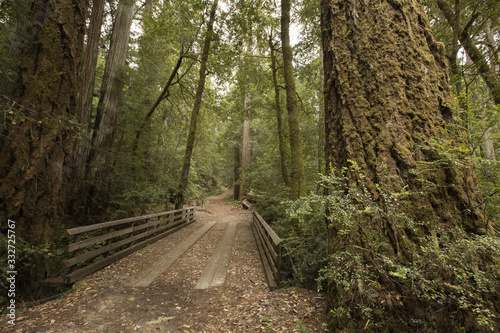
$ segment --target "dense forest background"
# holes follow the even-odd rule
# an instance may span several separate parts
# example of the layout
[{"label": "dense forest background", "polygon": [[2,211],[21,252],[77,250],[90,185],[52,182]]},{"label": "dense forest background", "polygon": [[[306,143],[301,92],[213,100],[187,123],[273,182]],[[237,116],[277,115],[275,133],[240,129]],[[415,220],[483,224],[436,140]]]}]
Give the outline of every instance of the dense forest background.
[{"label": "dense forest background", "polygon": [[379,330],[443,331],[455,326],[456,331],[492,331],[500,327],[499,165],[495,154],[499,150],[500,82],[500,3],[495,0],[382,1],[312,0],[296,1],[92,0],[3,0],[0,4],[0,83],[2,118],[0,122],[0,217],[2,221],[1,251],[6,248],[7,219],[15,220],[22,290],[26,299],[40,294],[39,280],[62,273],[66,228],[201,203],[222,186],[233,187],[235,203],[247,198],[286,242],[284,259],[287,283],[326,290],[329,300],[329,327],[332,331]]}]

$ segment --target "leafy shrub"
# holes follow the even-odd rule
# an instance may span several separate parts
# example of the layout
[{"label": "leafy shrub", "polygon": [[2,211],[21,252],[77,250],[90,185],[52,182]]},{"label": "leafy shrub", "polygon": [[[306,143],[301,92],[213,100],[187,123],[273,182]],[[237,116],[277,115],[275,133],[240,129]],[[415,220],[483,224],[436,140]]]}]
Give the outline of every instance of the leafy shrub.
[{"label": "leafy shrub", "polygon": [[[48,271],[46,267],[40,267],[40,263],[47,263],[52,255],[49,244],[45,244],[37,247],[33,246],[21,237],[17,236],[15,240],[15,261],[16,281],[16,298],[34,295],[39,291],[33,289],[34,285],[31,280],[34,279],[41,280],[40,272]],[[3,290],[0,294],[0,304],[3,305],[8,301],[7,297],[8,283],[7,279],[8,275],[7,272],[12,270],[6,265],[2,265],[0,269],[0,290]],[[0,249],[7,249],[7,239],[4,234],[0,234]],[[2,251],[0,258],[2,263],[7,263],[7,251]]]},{"label": "leafy shrub", "polygon": [[[290,204],[289,213],[292,218],[299,221],[302,231],[326,220],[330,231],[341,237],[341,246],[329,256],[326,264],[319,269],[318,288],[328,288],[331,309],[328,315],[329,327],[340,331],[373,330],[385,332],[394,330],[436,332],[448,330],[454,331],[481,332],[494,331],[500,328],[499,306],[500,302],[500,242],[498,238],[488,236],[470,235],[458,229],[445,229],[412,220],[399,209],[402,200],[407,200],[411,194],[406,192],[387,194],[378,186],[379,199],[375,200],[365,188],[363,177],[354,163],[351,171],[359,176],[355,183],[346,177],[346,170],[322,177],[321,182],[327,192],[326,196],[311,195]],[[422,235],[415,231],[420,228],[427,231],[426,235],[410,241],[404,234]],[[395,244],[387,240],[389,232],[400,235],[401,243]],[[289,243],[293,246],[301,246],[297,243]]]},{"label": "leafy shrub", "polygon": [[316,286],[316,280],[319,276],[319,270],[327,263],[327,249],[326,226],[324,219],[324,208],[320,201],[309,202],[311,209],[311,214],[300,214],[298,215],[293,213],[297,207],[298,203],[286,200],[288,193],[287,189],[282,189],[284,190],[273,195],[262,195],[254,206],[254,208],[283,240],[282,247],[283,247],[282,270],[284,281],[292,284],[314,289]]}]

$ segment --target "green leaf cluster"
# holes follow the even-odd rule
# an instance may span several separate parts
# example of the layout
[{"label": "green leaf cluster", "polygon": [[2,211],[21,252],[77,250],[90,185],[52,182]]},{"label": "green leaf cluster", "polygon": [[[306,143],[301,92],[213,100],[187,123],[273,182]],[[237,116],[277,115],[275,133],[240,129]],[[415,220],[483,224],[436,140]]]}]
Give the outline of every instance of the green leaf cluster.
[{"label": "green leaf cluster", "polygon": [[[438,332],[454,327],[455,332],[465,331],[484,332],[499,330],[500,326],[500,315],[498,308],[500,301],[500,241],[496,237],[468,234],[460,229],[433,227],[427,223],[415,221],[404,214],[399,205],[402,200],[406,200],[413,195],[403,190],[399,193],[388,194],[378,187],[381,200],[374,200],[364,185],[364,178],[354,163],[350,168],[321,177],[321,183],[327,194],[323,196],[312,194],[307,197],[291,203],[288,211],[291,217],[300,223],[302,229],[310,228],[311,221],[322,220],[328,225],[329,233],[335,233],[344,246],[335,249],[335,244],[329,245],[334,248],[318,272],[317,285],[319,289],[328,289],[333,305],[328,316],[329,327],[337,327],[347,330],[365,329],[386,332],[396,330]],[[415,242],[402,236],[411,229],[426,228],[429,234],[421,237]],[[401,243],[388,242],[388,233],[400,234]],[[345,174],[349,172],[359,174],[355,180]]]}]

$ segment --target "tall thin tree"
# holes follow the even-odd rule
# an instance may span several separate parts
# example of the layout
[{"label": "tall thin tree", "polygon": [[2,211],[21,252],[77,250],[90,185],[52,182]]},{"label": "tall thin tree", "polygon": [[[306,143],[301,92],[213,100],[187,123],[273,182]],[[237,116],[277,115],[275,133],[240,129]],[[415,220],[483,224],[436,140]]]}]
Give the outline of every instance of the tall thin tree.
[{"label": "tall thin tree", "polygon": [[205,88],[205,83],[207,75],[207,64],[210,52],[210,45],[213,38],[213,28],[215,20],[218,3],[218,0],[214,0],[210,10],[209,19],[207,23],[207,28],[202,50],[202,53],[200,61],[199,79],[196,93],[192,111],[190,124],[185,153],[181,175],[181,186],[176,204],[176,208],[178,209],[183,207],[185,197],[185,192],[187,188],[192,155],[195,142],[198,117],[201,107],[203,93]]},{"label": "tall thin tree", "polygon": [[275,95],[275,104],[277,124],[278,139],[278,143],[280,158],[280,168],[282,176],[283,181],[286,186],[290,186],[290,181],[289,172],[287,164],[286,148],[286,142],[285,129],[283,125],[283,120],[280,93],[280,88],[278,83],[277,74],[278,70],[277,65],[276,52],[274,43],[272,33],[271,33],[268,40],[270,51],[271,65],[272,79]]},{"label": "tall thin tree", "polygon": [[291,170],[290,174],[291,192],[292,201],[306,194],[306,188],[304,166],[302,146],[300,131],[298,103],[297,99],[293,67],[293,54],[290,42],[290,22],[291,0],[282,0],[281,5],[281,36],[283,52],[284,76],[285,82],[286,98],[288,114],[289,135],[291,154]]}]

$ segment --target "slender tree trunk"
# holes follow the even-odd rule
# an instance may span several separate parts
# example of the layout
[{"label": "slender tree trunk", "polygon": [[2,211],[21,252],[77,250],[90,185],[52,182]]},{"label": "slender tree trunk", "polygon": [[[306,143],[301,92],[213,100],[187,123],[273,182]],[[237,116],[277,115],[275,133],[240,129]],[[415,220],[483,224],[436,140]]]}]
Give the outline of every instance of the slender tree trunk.
[{"label": "slender tree trunk", "polygon": [[233,194],[233,198],[236,202],[241,200],[240,189],[241,188],[240,183],[240,177],[241,159],[241,155],[239,147],[235,146],[234,149],[234,156],[233,173],[234,177]]},{"label": "slender tree trunk", "polygon": [[492,21],[491,17],[488,21],[486,29],[486,35],[487,45],[489,52],[489,63],[491,64],[492,70],[494,73],[498,73],[500,70],[499,62],[500,64],[500,58],[498,46],[495,40],[495,31],[492,27]]},{"label": "slender tree trunk", "polygon": [[201,106],[207,72],[207,64],[210,52],[210,45],[213,38],[213,28],[218,2],[218,0],[215,0],[211,7],[209,20],[207,24],[207,29],[202,51],[199,79],[192,112],[190,125],[181,175],[181,187],[176,205],[177,210],[178,209],[182,208],[184,203],[184,193],[187,187],[191,161],[195,141],[198,116]]},{"label": "slender tree trunk", "polygon": [[445,0],[437,0],[437,3],[441,11],[453,30],[455,34],[457,34],[461,44],[467,52],[490,91],[496,105],[500,104],[500,79],[488,62],[484,55],[476,46],[469,33],[468,28],[471,24],[464,28],[456,18],[451,7],[449,5]]},{"label": "slender tree trunk", "polygon": [[[120,108],[123,85],[123,70],[125,65],[131,27],[135,4],[135,1],[127,0],[121,0],[118,5],[118,8],[111,38],[110,49],[107,57],[104,74],[97,111],[89,156],[87,163],[86,179],[92,183],[88,193],[89,199],[95,203],[104,203],[108,200],[107,179],[112,161],[111,158],[111,150],[113,145]],[[90,201],[87,205],[94,205]]]},{"label": "slender tree trunk", "polygon": [[244,112],[245,114],[243,123],[242,144],[241,158],[240,179],[240,187],[239,200],[243,200],[247,193],[248,187],[248,171],[250,164],[250,119],[249,121],[250,113],[250,94],[251,93],[247,92],[244,97]]},{"label": "slender tree trunk", "polygon": [[286,186],[290,187],[290,180],[286,157],[285,140],[285,131],[283,127],[282,112],[280,96],[280,89],[278,84],[277,75],[276,57],[275,52],[272,35],[270,35],[269,40],[270,53],[271,61],[272,79],[275,92],[275,103],[277,123],[278,139],[280,159],[280,167],[283,181]]},{"label": "slender tree trunk", "polygon": [[[1,116],[7,122],[3,134],[5,140],[0,148],[0,219],[5,232],[8,218],[15,222],[15,235],[19,244],[23,239],[34,249],[27,259],[18,256],[19,263],[18,270],[31,270],[30,274],[19,275],[15,281],[20,295],[32,297],[42,279],[46,277],[49,265],[47,258],[38,254],[37,250],[41,245],[50,244],[54,249],[59,241],[61,227],[66,206],[65,185],[68,175],[62,164],[70,154],[77,131],[73,123],[76,112],[78,85],[77,75],[82,51],[85,22],[85,0],[33,0],[25,33],[19,37],[25,47],[20,54],[19,76],[14,92],[8,98],[8,104],[4,106],[6,113]],[[33,264],[30,268],[25,268],[26,263]]]},{"label": "slender tree trunk", "polygon": [[491,137],[492,128],[488,128],[484,134],[483,148],[485,153],[485,158],[489,159],[490,160],[496,161],[496,156],[495,145],[493,140]]},{"label": "slender tree trunk", "polygon": [[132,153],[135,157],[137,151],[138,143],[143,131],[149,120],[161,102],[169,96],[169,89],[181,66],[184,55],[182,50],[172,72],[164,88],[153,105],[152,106],[144,118],[136,132],[135,138],[133,144]]},{"label": "slender tree trunk", "polygon": [[[445,160],[436,148],[428,145],[434,139],[445,140],[440,132],[453,118],[450,95],[443,49],[433,36],[423,7],[420,2],[411,1],[377,0],[356,1],[344,0],[321,0],[321,11],[325,77],[326,167],[340,170],[354,161],[360,169],[347,174],[353,185],[358,184],[362,173],[364,185],[358,189],[368,193],[384,207],[385,202],[380,190],[387,194],[398,193],[404,189],[412,194],[409,200],[401,200],[398,207],[405,217],[421,223],[412,230],[387,219],[368,214],[362,215],[348,234],[340,232],[341,222],[328,221],[329,253],[333,256],[338,253],[356,253],[364,266],[372,272],[373,258],[381,254],[389,260],[410,261],[417,255],[421,245],[438,244],[442,241],[439,229],[445,232],[460,228],[470,233],[486,234],[489,227],[480,210],[481,199],[473,171],[458,167],[451,161]],[[358,312],[346,300],[350,299],[340,283],[331,282],[328,292],[328,307],[332,310],[344,307],[354,319]],[[330,330],[362,331],[367,321],[360,323],[355,320],[342,321],[329,313]],[[399,292],[390,281],[373,279],[382,283],[381,289],[387,294]],[[413,313],[415,304],[405,300],[397,314]],[[364,285],[357,285],[350,292],[363,293]],[[388,318],[394,309],[381,305]],[[423,165],[432,165],[432,170],[424,169]],[[461,142],[458,136],[450,144]],[[436,184],[427,189],[423,184]]]},{"label": "slender tree trunk", "polygon": [[[489,62],[491,65],[492,70],[494,74],[498,75],[499,67],[499,62],[498,47],[496,44],[495,39],[494,32],[491,26],[493,20],[489,19],[487,24],[486,33],[486,39],[488,43],[489,55]],[[492,128],[488,128],[484,135],[484,142],[483,144],[486,158],[492,160],[496,160],[496,156],[495,145],[494,141],[491,137],[492,133]]]},{"label": "slender tree trunk", "polygon": [[92,3],[92,11],[89,28],[87,35],[87,43],[80,76],[80,86],[76,119],[80,127],[81,135],[76,141],[73,150],[73,155],[70,164],[72,170],[71,183],[71,198],[79,191],[80,184],[85,174],[85,169],[90,147],[92,105],[93,105],[94,88],[97,62],[99,53],[99,48],[101,36],[101,30],[104,14],[105,0],[94,0]]},{"label": "slender tree trunk", "polygon": [[291,172],[290,176],[291,190],[291,197],[293,201],[306,194],[305,174],[303,163],[303,156],[301,139],[299,121],[299,115],[293,70],[293,55],[290,43],[289,31],[291,2],[290,0],[282,0],[281,4],[282,8],[281,23],[281,36],[283,52],[285,87],[288,113],[289,133],[291,153]]},{"label": "slender tree trunk", "polygon": [[[318,120],[319,118],[318,125],[318,150],[317,154],[318,160],[318,174],[327,174],[327,169],[325,169],[325,144],[326,140],[325,135],[325,106],[323,102],[319,111]],[[324,70],[322,65],[320,69],[321,89],[323,91],[325,91],[324,86]],[[324,188],[318,182],[316,190],[317,194],[322,194]],[[322,61],[323,59],[323,53],[322,51]]]}]

